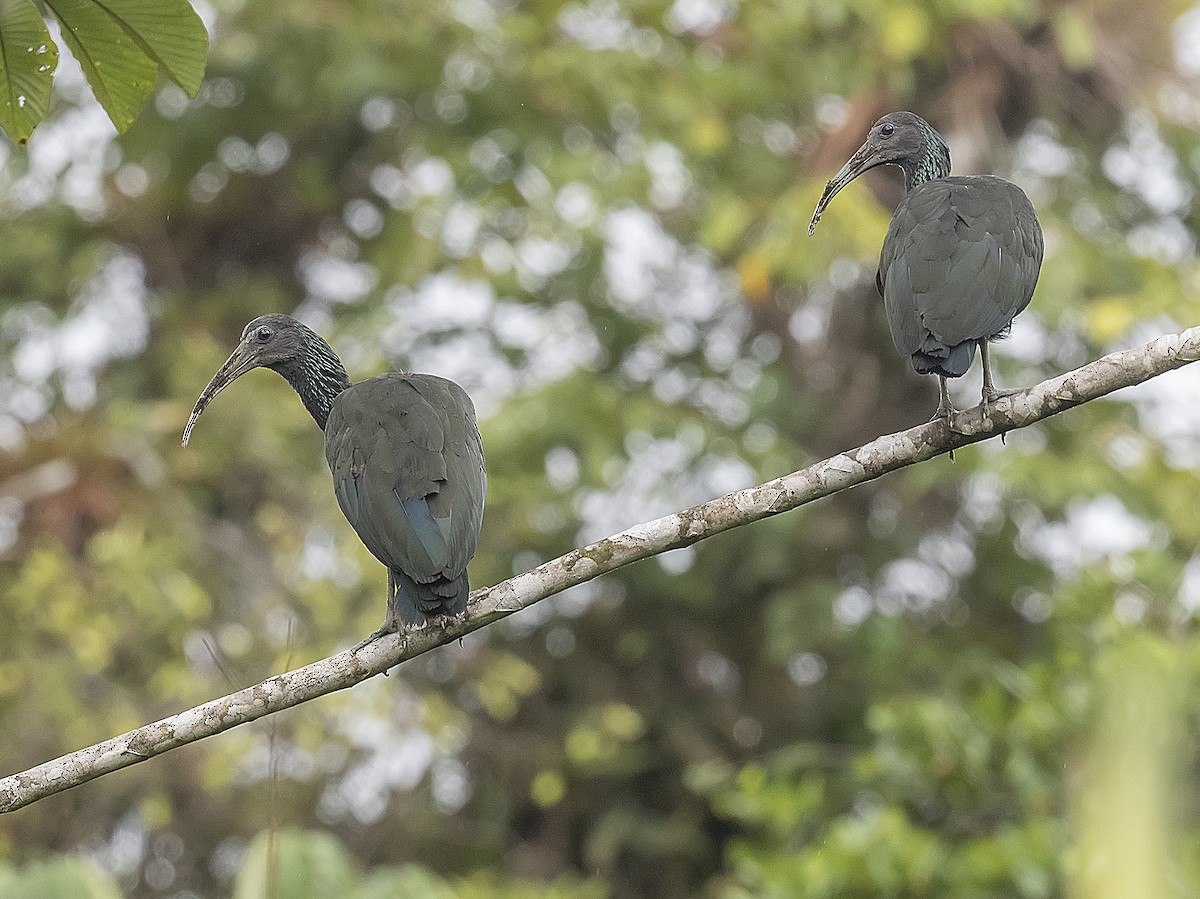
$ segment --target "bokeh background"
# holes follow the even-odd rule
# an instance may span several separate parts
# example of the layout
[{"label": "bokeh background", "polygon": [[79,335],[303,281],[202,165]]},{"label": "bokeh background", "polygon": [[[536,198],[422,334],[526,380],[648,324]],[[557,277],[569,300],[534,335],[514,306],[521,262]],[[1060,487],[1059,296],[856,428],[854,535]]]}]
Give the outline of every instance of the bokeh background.
[{"label": "bokeh background", "polygon": [[[324,655],[365,636],[383,616],[385,576],[337,511],[317,430],[286,384],[269,371],[246,376],[210,407],[185,451],[178,440],[192,402],[253,316],[289,310],[329,337],[355,379],[400,366],[456,378],[476,399],[492,479],[473,584],[488,585],[613,530],[783,473],[931,415],[937,389],[894,353],[873,281],[877,255],[900,184],[882,169],[843,192],[811,239],[805,227],[822,186],[884,111],[913,108],[947,135],[957,173],[998,172],[1030,193],[1047,234],[1039,292],[995,355],[1000,386],[1025,385],[1199,319],[1200,7],[1154,0],[640,0],[451,0],[225,0],[197,4],[213,39],[207,81],[195,102],[168,84],[119,139],[68,59],[61,64],[54,112],[25,148],[0,147],[0,754],[5,775]],[[1200,895],[1200,791],[1196,790],[1200,603],[1200,370],[1185,369],[997,440],[583,585],[365,684],[90,783],[0,819],[0,896],[241,897],[1184,897]],[[979,368],[954,388],[961,405],[978,397]]]}]

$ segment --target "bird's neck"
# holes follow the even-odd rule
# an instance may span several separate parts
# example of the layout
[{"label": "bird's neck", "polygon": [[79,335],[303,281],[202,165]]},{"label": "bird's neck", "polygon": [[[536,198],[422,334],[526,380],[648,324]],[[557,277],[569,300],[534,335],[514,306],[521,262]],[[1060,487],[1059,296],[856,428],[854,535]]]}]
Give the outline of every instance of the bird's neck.
[{"label": "bird's neck", "polygon": [[320,428],[324,430],[334,401],[351,383],[341,361],[325,341],[313,332],[302,353],[274,368],[291,384]]},{"label": "bird's neck", "polygon": [[951,167],[948,148],[941,136],[930,128],[926,136],[924,153],[915,159],[906,160],[902,167],[904,171],[906,192],[921,184],[949,176]]}]

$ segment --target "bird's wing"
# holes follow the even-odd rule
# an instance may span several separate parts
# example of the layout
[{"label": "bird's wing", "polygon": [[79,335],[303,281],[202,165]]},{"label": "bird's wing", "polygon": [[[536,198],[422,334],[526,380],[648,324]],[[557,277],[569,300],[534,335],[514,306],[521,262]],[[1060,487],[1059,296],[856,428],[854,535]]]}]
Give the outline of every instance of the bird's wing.
[{"label": "bird's wing", "polygon": [[486,499],[486,474],[481,437],[478,429],[473,403],[465,390],[455,382],[432,375],[416,374],[408,376],[415,388],[439,417],[445,436],[443,458],[446,473],[444,486],[436,495],[429,497],[429,511],[444,529],[450,568],[461,572],[475,552]]},{"label": "bird's wing", "polygon": [[366,546],[382,562],[422,582],[461,575],[474,552],[481,520],[485,486],[481,445],[470,399],[454,382],[427,375],[389,374],[354,385],[337,397],[326,426],[326,452],[339,505]]},{"label": "bird's wing", "polygon": [[915,353],[928,333],[949,345],[1000,335],[1032,297],[1043,255],[1042,233],[1031,204],[1020,189],[999,177],[979,176],[970,178],[950,178],[924,183],[908,193],[895,212],[882,248],[878,277],[896,347],[905,354]]}]

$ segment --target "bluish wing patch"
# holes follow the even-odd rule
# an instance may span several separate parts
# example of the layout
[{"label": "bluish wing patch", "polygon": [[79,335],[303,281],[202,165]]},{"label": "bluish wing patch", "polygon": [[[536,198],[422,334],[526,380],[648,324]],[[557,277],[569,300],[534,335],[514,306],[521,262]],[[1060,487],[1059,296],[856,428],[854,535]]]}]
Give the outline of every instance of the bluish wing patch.
[{"label": "bluish wing patch", "polygon": [[431,560],[434,569],[444,569],[449,563],[449,550],[447,538],[449,527],[449,519],[438,519],[434,518],[425,499],[402,500],[399,495],[394,493],[395,498],[403,511],[413,533]]}]

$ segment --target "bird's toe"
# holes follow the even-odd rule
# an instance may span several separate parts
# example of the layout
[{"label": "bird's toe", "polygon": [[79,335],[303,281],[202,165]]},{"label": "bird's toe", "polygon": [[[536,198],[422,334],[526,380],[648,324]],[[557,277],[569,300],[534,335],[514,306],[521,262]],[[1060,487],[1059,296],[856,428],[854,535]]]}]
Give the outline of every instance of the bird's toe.
[{"label": "bird's toe", "polygon": [[379,639],[390,634],[398,633],[400,629],[399,621],[390,614],[382,626],[354,646],[351,651],[356,652]]},{"label": "bird's toe", "polygon": [[982,404],[989,405],[1002,398],[1015,395],[1021,391],[1016,389],[1006,390],[1000,390],[984,388],[981,394],[981,398]]}]

